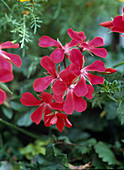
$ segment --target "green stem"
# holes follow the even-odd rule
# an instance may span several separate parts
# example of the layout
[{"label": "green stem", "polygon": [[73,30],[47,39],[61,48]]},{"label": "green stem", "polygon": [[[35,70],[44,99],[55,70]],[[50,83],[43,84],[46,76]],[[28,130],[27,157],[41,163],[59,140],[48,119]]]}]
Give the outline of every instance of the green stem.
[{"label": "green stem", "polygon": [[113,66],[113,68],[115,68],[121,65],[124,65],[124,61],[122,61],[122,62]]},{"label": "green stem", "polygon": [[117,100],[108,94],[107,95],[108,97],[115,102],[118,102],[118,100]]},{"label": "green stem", "polygon": [[7,3],[3,0],[1,0],[6,7],[7,7],[10,12],[12,12],[11,8],[9,7]]},{"label": "green stem", "polygon": [[43,139],[41,137],[37,135],[27,131],[15,125],[4,120],[0,118],[0,123],[1,123],[8,126],[9,127],[13,128],[29,136],[33,138],[39,139]]}]

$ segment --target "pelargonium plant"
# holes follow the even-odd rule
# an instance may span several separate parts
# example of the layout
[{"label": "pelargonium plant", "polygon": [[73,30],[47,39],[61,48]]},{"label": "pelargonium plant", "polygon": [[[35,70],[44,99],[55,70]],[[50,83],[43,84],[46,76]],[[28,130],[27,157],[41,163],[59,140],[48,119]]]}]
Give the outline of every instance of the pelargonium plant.
[{"label": "pelargonium plant", "polygon": [[[93,85],[103,84],[104,80],[102,76],[95,75],[94,73],[110,74],[116,72],[116,70],[112,68],[106,68],[104,62],[99,59],[89,65],[85,65],[87,58],[82,53],[86,51],[92,55],[94,54],[99,57],[103,58],[107,58],[107,52],[105,48],[101,48],[104,44],[103,38],[99,37],[95,37],[92,41],[87,40],[85,35],[83,31],[79,32],[74,31],[71,27],[66,31],[72,40],[63,46],[59,40],[57,41],[50,37],[45,35],[40,38],[39,42],[39,46],[44,48],[51,47],[56,47],[50,55],[51,56],[43,56],[40,63],[43,68],[47,71],[44,77],[40,77],[34,81],[33,86],[34,90],[41,93],[41,95],[38,94],[38,99],[28,92],[23,93],[20,100],[23,105],[28,106],[38,106],[38,108],[33,112],[31,116],[31,120],[37,124],[41,122],[42,118],[44,119],[44,123],[47,127],[55,124],[59,131],[62,132],[65,124],[66,127],[70,127],[72,126],[71,122],[67,118],[68,114],[73,114],[74,110],[77,112],[81,112],[85,111],[87,107],[87,103],[84,97],[90,100],[93,96],[94,89]],[[51,88],[51,93],[45,92],[46,88]],[[69,66],[65,61],[69,60]],[[64,69],[61,68],[63,62]]]}]

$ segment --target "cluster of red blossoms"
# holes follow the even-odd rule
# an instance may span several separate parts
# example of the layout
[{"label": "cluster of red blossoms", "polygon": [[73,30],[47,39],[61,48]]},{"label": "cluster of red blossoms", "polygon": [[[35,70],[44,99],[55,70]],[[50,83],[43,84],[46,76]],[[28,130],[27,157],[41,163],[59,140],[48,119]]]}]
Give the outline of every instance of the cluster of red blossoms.
[{"label": "cluster of red blossoms", "polygon": [[[18,67],[20,67],[22,63],[21,58],[17,55],[9,53],[1,49],[17,48],[19,48],[19,44],[18,43],[14,44],[12,42],[8,41],[6,42],[5,42],[1,44],[0,45],[0,83],[4,83],[12,81],[14,77],[12,71],[13,71],[12,66],[12,64],[10,63],[12,63]],[[6,99],[6,94],[4,90],[2,89],[0,89],[0,105],[3,104]]]},{"label": "cluster of red blossoms", "polygon": [[[104,45],[104,40],[100,37],[96,37],[90,41],[86,41],[86,37],[83,31],[79,32],[74,31],[70,28],[67,32],[72,40],[63,47],[59,40],[55,40],[48,36],[42,36],[39,41],[39,46],[46,48],[47,47],[57,47],[49,56],[43,56],[40,63],[43,68],[47,71],[45,77],[38,78],[34,82],[33,87],[36,92],[41,92],[41,96],[38,95],[38,99],[34,97],[31,93],[27,92],[23,93],[22,97],[20,100],[23,105],[30,106],[38,106],[38,108],[32,113],[31,117],[32,121],[38,124],[41,122],[43,115],[44,117],[44,122],[45,126],[50,126],[55,124],[60,132],[62,132],[65,124],[66,127],[71,127],[72,125],[67,117],[68,114],[72,114],[74,111],[81,112],[85,111],[87,107],[87,104],[83,97],[90,99],[93,97],[94,90],[93,85],[98,84],[103,84],[104,78],[100,76],[92,74],[92,72],[96,72],[108,74],[111,73],[116,72],[116,70],[111,68],[106,68],[104,64],[100,59],[85,67],[85,57],[81,54],[85,51],[92,53],[100,57],[105,58],[107,55],[107,51],[103,48],[98,48]],[[69,59],[70,64],[61,71],[61,62],[65,63],[65,59]],[[44,92],[50,85],[52,90],[51,94]],[[57,64],[57,69],[55,68]]]}]

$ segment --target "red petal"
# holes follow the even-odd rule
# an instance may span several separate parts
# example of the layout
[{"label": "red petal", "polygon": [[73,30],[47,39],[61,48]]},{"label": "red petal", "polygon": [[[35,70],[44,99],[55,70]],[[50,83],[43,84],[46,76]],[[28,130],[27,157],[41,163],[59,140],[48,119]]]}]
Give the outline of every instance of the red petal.
[{"label": "red petal", "polygon": [[75,95],[79,97],[84,96],[86,95],[88,91],[85,79],[84,77],[81,77],[77,85],[75,86],[74,91]]},{"label": "red petal", "polygon": [[80,43],[78,42],[80,41],[75,40],[71,40],[68,44],[65,45],[69,47],[67,48],[70,48]]},{"label": "red petal", "polygon": [[53,97],[56,102],[61,103],[62,103],[64,98],[63,93],[60,95],[56,95],[58,94],[53,93]]},{"label": "red petal", "polygon": [[62,80],[68,85],[71,85],[73,80],[77,77],[75,75],[71,70],[67,69],[63,69],[65,70],[61,71],[59,75]]},{"label": "red petal", "polygon": [[33,112],[31,116],[31,120],[37,124],[39,124],[41,122],[44,108],[44,105],[39,106],[34,112]]},{"label": "red petal", "polygon": [[35,91],[40,92],[46,90],[44,89],[48,89],[47,88],[51,83],[53,81],[53,77],[52,76],[49,76],[45,77],[39,78],[34,81],[33,87]]},{"label": "red petal", "polygon": [[14,44],[10,41],[6,41],[8,42],[5,42],[1,44],[0,45],[1,50],[2,49],[15,48],[19,48],[19,44],[18,43]]},{"label": "red petal", "polygon": [[15,65],[20,68],[22,63],[22,60],[21,59],[18,55],[9,53],[1,50],[1,56],[2,54],[4,58],[4,55],[9,58],[10,61]]},{"label": "red petal", "polygon": [[12,72],[12,64],[7,60],[0,54],[0,69],[2,70],[3,69],[8,70]]},{"label": "red petal", "polygon": [[105,64],[100,60],[98,60],[89,65],[85,67],[85,70],[89,71],[93,71],[104,72],[106,68],[105,69]]},{"label": "red petal", "polygon": [[38,45],[42,47],[51,47],[52,46],[61,47],[60,43],[48,36],[45,36],[45,35],[41,37],[39,41],[39,44]]},{"label": "red petal", "polygon": [[80,41],[82,40],[80,39],[77,32],[72,30],[72,28],[69,28],[67,31],[68,34],[72,39]]},{"label": "red petal", "polygon": [[69,121],[67,117],[65,120],[64,118],[65,124],[66,127],[71,127],[72,125],[70,121]]},{"label": "red petal", "polygon": [[6,99],[6,94],[1,88],[0,90],[0,105],[3,104]]},{"label": "red petal", "polygon": [[100,76],[92,75],[94,74],[87,73],[86,77],[87,75],[87,77],[91,83],[92,84],[103,84],[104,80],[104,78]]},{"label": "red petal", "polygon": [[83,56],[81,52],[77,49],[72,49],[70,53],[69,59],[72,63],[76,65],[80,68],[82,68],[83,64]]},{"label": "red petal", "polygon": [[103,38],[99,37],[95,37],[94,39],[89,42],[89,45],[96,47],[99,47],[104,45],[104,43]]},{"label": "red petal", "polygon": [[94,89],[92,85],[87,85],[88,91],[88,92],[85,96],[86,98],[91,99],[92,99],[93,95]]},{"label": "red petal", "polygon": [[108,75],[106,74],[111,74],[115,72],[117,72],[117,70],[112,68],[107,68],[104,73],[104,74]]},{"label": "red petal", "polygon": [[3,69],[2,71],[0,68],[0,82],[4,82],[3,83],[12,81],[14,77],[11,71]]},{"label": "red petal", "polygon": [[52,87],[53,92],[55,95],[59,95],[59,96],[63,94],[66,90],[67,88],[65,82],[58,80],[56,80]]},{"label": "red petal", "polygon": [[106,49],[102,48],[93,48],[91,49],[90,47],[90,51],[96,55],[103,58],[106,58],[107,54],[107,53]]},{"label": "red petal", "polygon": [[42,57],[41,62],[41,66],[48,71],[51,75],[56,76],[57,76],[55,65],[55,64],[52,59],[47,56],[43,56],[45,57]]},{"label": "red petal", "polygon": [[56,126],[60,132],[62,132],[64,127],[64,121],[60,118],[58,116],[58,122],[57,120]]},{"label": "red petal", "polygon": [[64,104],[63,108],[65,112],[65,113],[70,114],[72,114],[74,110],[74,105],[73,96],[73,92],[69,91],[68,91]]},{"label": "red petal", "polygon": [[66,52],[62,49],[57,49],[55,50],[50,54],[50,58],[56,63],[61,63],[59,62],[63,61],[65,53],[64,55],[64,52]]},{"label": "red petal", "polygon": [[86,102],[82,97],[77,97],[75,94],[74,96],[74,105],[75,109],[77,112],[81,112],[85,111],[87,107],[87,103]]},{"label": "red petal", "polygon": [[54,102],[50,104],[51,109],[62,111],[63,111],[63,104],[65,103],[60,103]]},{"label": "red petal", "polygon": [[46,103],[50,103],[48,104],[52,103],[53,98],[52,95],[46,92],[42,92],[41,95],[41,99]]},{"label": "red petal", "polygon": [[122,20],[122,16],[116,16],[113,21],[113,26],[119,29],[120,29],[124,30],[124,21]]},{"label": "red petal", "polygon": [[111,21],[107,21],[99,24],[101,25],[99,26],[107,27],[105,28],[110,28],[111,29],[113,25],[113,22]]},{"label": "red petal", "polygon": [[66,68],[69,69],[76,75],[74,76],[79,76],[81,73],[80,68],[76,65],[72,63]]},{"label": "red petal", "polygon": [[42,102],[42,101],[35,98],[31,93],[27,92],[25,92],[24,94],[23,92],[21,99],[20,100],[23,105],[30,106],[36,106],[41,104]]},{"label": "red petal", "polygon": [[57,123],[57,116],[54,116],[50,121],[50,125],[53,125]]}]

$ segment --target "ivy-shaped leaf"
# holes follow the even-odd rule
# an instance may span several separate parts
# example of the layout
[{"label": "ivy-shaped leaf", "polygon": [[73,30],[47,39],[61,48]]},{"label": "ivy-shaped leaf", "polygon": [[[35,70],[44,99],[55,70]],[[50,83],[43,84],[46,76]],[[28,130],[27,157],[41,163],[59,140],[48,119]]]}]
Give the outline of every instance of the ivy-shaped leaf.
[{"label": "ivy-shaped leaf", "polygon": [[98,142],[94,147],[95,150],[99,157],[100,158],[102,158],[103,162],[106,162],[110,165],[115,165],[120,163],[116,160],[116,159],[114,154],[111,150],[108,145],[103,142]]}]

